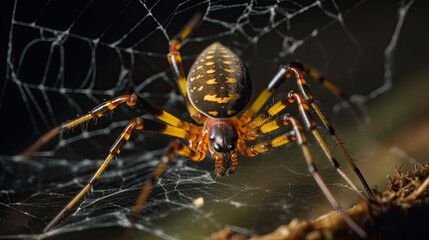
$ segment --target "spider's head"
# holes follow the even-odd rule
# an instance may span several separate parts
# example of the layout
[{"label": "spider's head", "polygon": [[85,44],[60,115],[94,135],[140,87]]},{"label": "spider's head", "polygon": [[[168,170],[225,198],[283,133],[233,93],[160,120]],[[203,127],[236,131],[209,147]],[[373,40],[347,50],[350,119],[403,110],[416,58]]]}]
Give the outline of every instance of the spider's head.
[{"label": "spider's head", "polygon": [[237,152],[236,148],[237,144],[238,136],[234,121],[230,119],[209,119],[206,125],[206,130],[207,128],[209,138],[208,147],[211,154],[215,159],[215,163],[216,173],[221,176],[228,176],[232,174],[236,169],[238,165]]}]

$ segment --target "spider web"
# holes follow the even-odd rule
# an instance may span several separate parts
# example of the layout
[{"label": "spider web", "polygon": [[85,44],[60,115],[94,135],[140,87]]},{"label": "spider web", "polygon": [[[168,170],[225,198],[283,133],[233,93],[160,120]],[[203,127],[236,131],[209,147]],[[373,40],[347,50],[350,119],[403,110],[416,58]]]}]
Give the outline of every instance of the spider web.
[{"label": "spider web", "polygon": [[[112,143],[129,121],[138,116],[151,117],[123,106],[105,116],[57,136],[26,161],[13,157],[50,129],[65,121],[86,113],[100,102],[122,94],[137,93],[184,120],[191,121],[185,110],[184,101],[178,92],[166,59],[169,41],[196,12],[204,13],[203,19],[188,39],[184,41],[181,51],[186,72],[199,52],[212,42],[220,41],[241,56],[249,69],[254,88],[253,98],[265,87],[280,65],[298,59],[318,69],[341,88],[352,94],[352,99],[365,112],[370,102],[391,89],[394,85],[397,57],[395,53],[412,0],[377,4],[370,1],[348,1],[344,3],[333,1],[166,1],[102,1],[98,0],[72,1],[31,1],[17,0],[9,4],[6,64],[6,74],[0,85],[1,141],[0,176],[0,238],[44,238],[50,236],[64,237],[95,236],[123,237],[123,229],[130,225],[128,218],[145,180],[157,164],[164,147],[173,138],[150,132],[134,133],[118,158],[109,165],[91,192],[81,199],[50,232],[42,235],[42,229],[87,182],[100,164]],[[199,164],[178,157],[156,182],[137,225],[140,236],[152,239],[199,239],[228,225],[246,234],[268,232],[296,217],[309,218],[330,208],[309,174],[298,148],[292,145],[251,159],[242,158],[240,168],[235,175],[227,178],[215,178],[213,162],[209,157]],[[341,101],[313,82],[312,90],[325,107],[325,111],[339,128],[356,130],[356,122]],[[336,176],[331,176],[330,163],[321,161],[320,168],[332,190],[355,194]],[[296,86],[291,81],[279,91],[277,98]],[[192,202],[199,197],[205,199],[202,208]],[[311,146],[315,151],[315,158],[324,158],[316,146]],[[347,136],[342,136],[353,148],[353,143]],[[345,206],[358,200],[354,197]],[[348,169],[345,160],[342,168]]]}]

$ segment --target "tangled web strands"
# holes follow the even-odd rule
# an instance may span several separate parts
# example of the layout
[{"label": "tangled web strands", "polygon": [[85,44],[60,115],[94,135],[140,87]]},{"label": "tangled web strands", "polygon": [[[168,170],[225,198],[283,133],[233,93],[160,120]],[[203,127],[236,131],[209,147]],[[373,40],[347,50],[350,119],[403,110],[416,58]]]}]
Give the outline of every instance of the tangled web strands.
[{"label": "tangled web strands", "polygon": [[[65,2],[53,0],[40,3],[32,1],[16,0],[8,6],[10,20],[5,81],[0,83],[0,112],[3,117],[0,132],[11,137],[1,139],[1,219],[0,238],[47,237],[40,234],[42,228],[73,195],[82,188],[97,167],[113,141],[126,124],[140,114],[126,108],[120,108],[112,114],[60,135],[45,146],[28,161],[21,161],[11,156],[22,150],[38,137],[60,123],[83,114],[103,100],[122,94],[135,92],[175,115],[186,120],[191,120],[185,113],[184,102],[175,85],[166,58],[168,40],[197,12],[205,13],[203,19],[189,38],[185,40],[181,50],[186,71],[201,50],[213,42],[219,41],[233,49],[245,61],[253,80],[255,94],[265,86],[281,64],[297,59],[316,67],[328,76],[349,80],[338,83],[342,88],[351,89],[357,85],[357,92],[362,93],[351,98],[364,109],[366,103],[392,87],[394,53],[408,9],[412,2],[387,3],[384,21],[396,27],[382,31],[381,35],[366,33],[356,25],[357,21],[373,24],[374,19],[356,19],[360,12],[374,7],[371,2],[361,1],[342,3],[335,1],[308,1],[304,3],[289,1],[180,1],[102,1],[98,0]],[[245,233],[270,231],[280,222],[287,222],[294,217],[305,217],[306,212],[318,205],[320,192],[308,172],[298,150],[293,148],[259,157],[255,160],[243,161],[238,174],[229,178],[213,179],[213,162],[207,160],[197,164],[179,158],[158,180],[136,226],[145,234],[163,239],[188,239],[215,231],[227,224],[235,226]],[[133,136],[116,161],[112,162],[92,191],[48,234],[54,235],[109,226],[127,226],[129,214],[148,174],[152,171],[170,138],[154,133],[146,132]],[[364,43],[369,38],[380,43],[380,60],[386,64],[378,69],[382,76],[366,89],[362,89],[362,77],[359,70],[372,62],[363,61],[369,52]],[[343,113],[341,102],[323,91],[314,90],[317,96]],[[203,197],[206,203],[201,209],[191,203],[198,197]],[[237,217],[247,212],[251,213],[244,222]],[[330,186],[338,186],[336,177],[330,177]],[[286,150],[289,157],[286,166],[283,156]],[[262,219],[257,216],[274,216],[269,219]],[[290,83],[285,91],[294,87]]]}]

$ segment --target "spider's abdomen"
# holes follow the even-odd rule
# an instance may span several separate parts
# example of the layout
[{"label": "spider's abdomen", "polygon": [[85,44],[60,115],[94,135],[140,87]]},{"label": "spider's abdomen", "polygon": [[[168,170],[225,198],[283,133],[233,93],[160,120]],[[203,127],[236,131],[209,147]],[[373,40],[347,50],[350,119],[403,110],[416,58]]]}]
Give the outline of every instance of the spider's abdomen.
[{"label": "spider's abdomen", "polygon": [[207,116],[213,118],[229,118],[235,115],[243,109],[249,101],[251,93],[251,82],[247,70],[242,61],[234,52],[219,43],[214,43],[208,47],[198,56],[190,70],[187,81],[188,94],[191,102],[198,110]]}]

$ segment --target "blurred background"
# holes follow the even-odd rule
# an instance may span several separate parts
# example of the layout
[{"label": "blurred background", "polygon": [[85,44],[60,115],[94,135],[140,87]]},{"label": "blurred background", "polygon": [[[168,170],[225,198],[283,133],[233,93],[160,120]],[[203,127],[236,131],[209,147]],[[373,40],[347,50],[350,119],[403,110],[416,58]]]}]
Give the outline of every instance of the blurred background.
[{"label": "blurred background", "polygon": [[[0,238],[32,238],[65,239],[87,238],[122,239],[127,226],[129,214],[148,174],[153,170],[164,148],[172,138],[155,133],[135,133],[118,158],[112,162],[90,193],[86,196],[48,234],[41,234],[43,228],[88,181],[106,155],[109,148],[126,124],[137,116],[152,117],[124,107],[54,138],[25,162],[14,157],[47,131],[61,123],[86,113],[100,102],[122,94],[135,92],[182,119],[192,121],[185,109],[184,102],[177,90],[166,57],[169,39],[177,33],[196,12],[204,13],[203,19],[183,45],[181,51],[186,72],[200,52],[213,42],[218,41],[235,51],[246,62],[253,84],[253,100],[283,64],[298,59],[323,73],[328,79],[347,93],[364,114],[363,120],[355,118],[343,102],[309,77],[306,78],[316,99],[370,185],[382,192],[387,185],[386,176],[396,168],[409,170],[428,160],[429,113],[428,50],[429,34],[425,30],[429,5],[423,1],[267,1],[133,1],[53,1],[43,2],[17,0],[5,3],[2,25],[3,68],[6,72],[0,83],[0,172]],[[309,173],[299,148],[292,144],[253,158],[240,157],[240,169],[232,176],[223,178],[215,177],[213,161],[209,156],[201,164],[179,158],[159,179],[151,194],[139,220],[137,238],[154,239],[199,239],[228,225],[245,234],[264,234],[295,218],[312,219],[332,209]],[[322,176],[344,208],[360,201],[356,195],[333,170],[309,134],[309,144]],[[327,133],[320,127],[321,132],[344,170],[361,186]],[[275,95],[273,103],[289,91],[297,88],[292,78]],[[199,197],[204,198],[204,205],[198,209],[192,202]],[[280,135],[280,131],[260,138],[256,142]],[[287,111],[297,114],[293,104]]]}]

